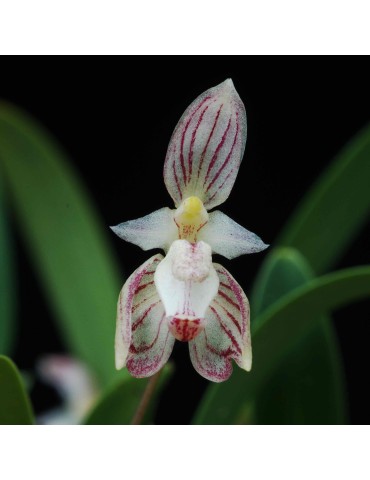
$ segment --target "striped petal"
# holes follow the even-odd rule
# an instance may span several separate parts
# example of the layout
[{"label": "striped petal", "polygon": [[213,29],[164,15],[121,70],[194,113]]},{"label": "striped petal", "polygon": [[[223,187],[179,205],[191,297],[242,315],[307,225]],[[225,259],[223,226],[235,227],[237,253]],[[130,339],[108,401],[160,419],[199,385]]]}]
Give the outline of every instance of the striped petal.
[{"label": "striped petal", "polygon": [[118,303],[117,314],[116,341],[116,368],[120,369],[126,365],[132,375],[139,378],[154,375],[167,361],[173,348],[174,338],[170,333],[165,320],[164,309],[157,292],[154,282],[154,272],[163,256],[158,254],[151,258],[135,271],[126,282],[120,294]]},{"label": "striped petal", "polygon": [[147,250],[155,248],[161,248],[166,251],[179,234],[173,218],[173,211],[168,208],[163,208],[153,212],[150,214],[135,220],[127,221],[111,228],[119,237],[126,241],[139,246],[144,250]]},{"label": "striped petal", "polygon": [[184,199],[190,196],[196,196],[200,198],[207,210],[211,209],[225,201],[229,195],[235,181],[245,148],[247,128],[246,115],[244,106],[230,78],[219,85],[208,90],[199,96],[186,110],[177,125],[172,136],[168,149],[164,167],[164,178],[166,186],[177,208]]},{"label": "striped petal", "polygon": [[155,284],[165,309],[168,324],[172,334],[179,340],[187,341],[195,337],[203,327],[203,320],[208,307],[217,293],[219,280],[212,263],[211,250],[209,246],[203,242],[192,244],[185,240],[177,240],[172,245],[164,260],[158,266],[155,273]]},{"label": "striped petal", "polygon": [[218,294],[207,309],[205,328],[195,339],[189,342],[190,356],[194,367],[198,373],[207,379],[216,382],[226,381],[232,373],[232,358],[242,368],[248,371],[251,369],[252,357],[249,317],[250,313],[248,299],[239,285],[225,268],[217,264],[213,264],[220,279]]},{"label": "striped petal", "polygon": [[222,255],[229,259],[232,259],[244,254],[256,253],[265,250],[268,246],[255,234],[241,226],[229,217],[220,211],[215,211],[209,214],[208,223],[198,232],[198,238],[209,244],[214,252]]}]

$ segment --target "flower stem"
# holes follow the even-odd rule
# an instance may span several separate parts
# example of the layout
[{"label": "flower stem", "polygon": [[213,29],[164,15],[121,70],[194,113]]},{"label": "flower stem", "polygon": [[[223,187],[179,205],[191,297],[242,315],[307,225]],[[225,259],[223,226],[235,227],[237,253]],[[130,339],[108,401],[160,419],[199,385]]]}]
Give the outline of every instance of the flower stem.
[{"label": "flower stem", "polygon": [[137,425],[141,424],[148,407],[151,400],[156,387],[158,381],[161,374],[162,370],[160,370],[149,379],[140,401],[136,411],[131,421],[131,425]]}]

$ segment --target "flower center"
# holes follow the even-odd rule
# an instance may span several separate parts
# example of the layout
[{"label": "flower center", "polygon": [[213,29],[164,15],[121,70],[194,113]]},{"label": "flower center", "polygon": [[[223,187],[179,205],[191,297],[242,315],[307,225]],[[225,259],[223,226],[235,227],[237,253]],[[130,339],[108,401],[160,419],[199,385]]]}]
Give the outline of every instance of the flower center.
[{"label": "flower center", "polygon": [[192,243],[197,242],[197,235],[199,231],[208,221],[208,214],[201,200],[195,196],[191,196],[184,200],[176,211],[174,217],[175,222],[178,228],[179,239],[185,239]]}]

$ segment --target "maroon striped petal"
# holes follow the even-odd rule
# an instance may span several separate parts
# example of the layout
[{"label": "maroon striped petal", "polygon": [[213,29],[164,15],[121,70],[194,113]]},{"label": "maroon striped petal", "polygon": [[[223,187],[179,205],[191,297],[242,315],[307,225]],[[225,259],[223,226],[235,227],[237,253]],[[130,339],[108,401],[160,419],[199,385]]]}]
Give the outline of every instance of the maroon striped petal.
[{"label": "maroon striped petal", "polygon": [[232,358],[242,368],[249,371],[251,367],[252,358],[249,316],[250,312],[248,299],[239,285],[225,268],[218,264],[214,265],[220,281],[218,293],[208,309],[206,315],[206,322],[204,330],[193,340],[189,342],[190,356],[194,367],[200,375],[211,381],[220,382],[227,380],[232,372]]},{"label": "maroon striped petal", "polygon": [[172,136],[168,149],[164,167],[164,178],[166,186],[177,207],[185,199],[190,196],[198,196],[208,210],[224,202],[229,195],[235,180],[245,148],[247,126],[245,108],[235,88],[231,79],[227,80],[201,94],[186,110],[177,125]]},{"label": "maroon striped petal", "polygon": [[166,363],[171,353],[175,339],[170,333],[165,320],[164,309],[154,283],[154,273],[163,256],[158,254],[148,260],[131,275],[123,287],[119,297],[117,312],[117,321],[115,346],[116,354],[116,367],[119,369],[126,366],[132,375],[136,377],[146,377],[154,374]]}]

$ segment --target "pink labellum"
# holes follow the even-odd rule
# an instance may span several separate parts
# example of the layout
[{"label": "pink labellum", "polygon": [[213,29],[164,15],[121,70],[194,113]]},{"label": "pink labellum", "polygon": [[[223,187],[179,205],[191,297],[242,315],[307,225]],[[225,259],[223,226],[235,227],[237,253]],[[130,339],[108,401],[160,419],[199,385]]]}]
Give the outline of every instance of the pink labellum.
[{"label": "pink labellum", "polygon": [[248,299],[239,285],[225,268],[217,264],[213,264],[220,279],[218,294],[211,303],[206,313],[204,330],[193,340],[189,342],[190,355],[193,365],[197,372],[207,379],[216,382],[221,382],[228,379],[232,372],[232,358],[242,368],[248,371],[251,369],[252,356],[249,318],[250,314]]},{"label": "pink labellum", "polygon": [[177,340],[186,342],[194,339],[204,328],[204,319],[194,318],[189,317],[183,318],[180,316],[170,318],[169,323],[168,323],[170,331]]},{"label": "pink labellum", "polygon": [[208,210],[224,202],[228,197],[236,178],[245,148],[247,126],[245,108],[231,80],[231,78],[208,90],[199,96],[186,110],[177,125],[170,141],[164,167],[164,178],[166,186],[177,207],[180,205],[181,201],[190,196],[196,196],[201,199],[206,209]]},{"label": "pink labellum", "polygon": [[154,282],[154,273],[163,256],[158,254],[154,256],[137,269],[129,278],[122,289],[118,302],[117,315],[116,344],[116,367],[121,368],[126,365],[130,373],[135,377],[146,377],[152,375],[162,368],[171,354],[175,338],[169,332],[162,303],[158,295]]}]

